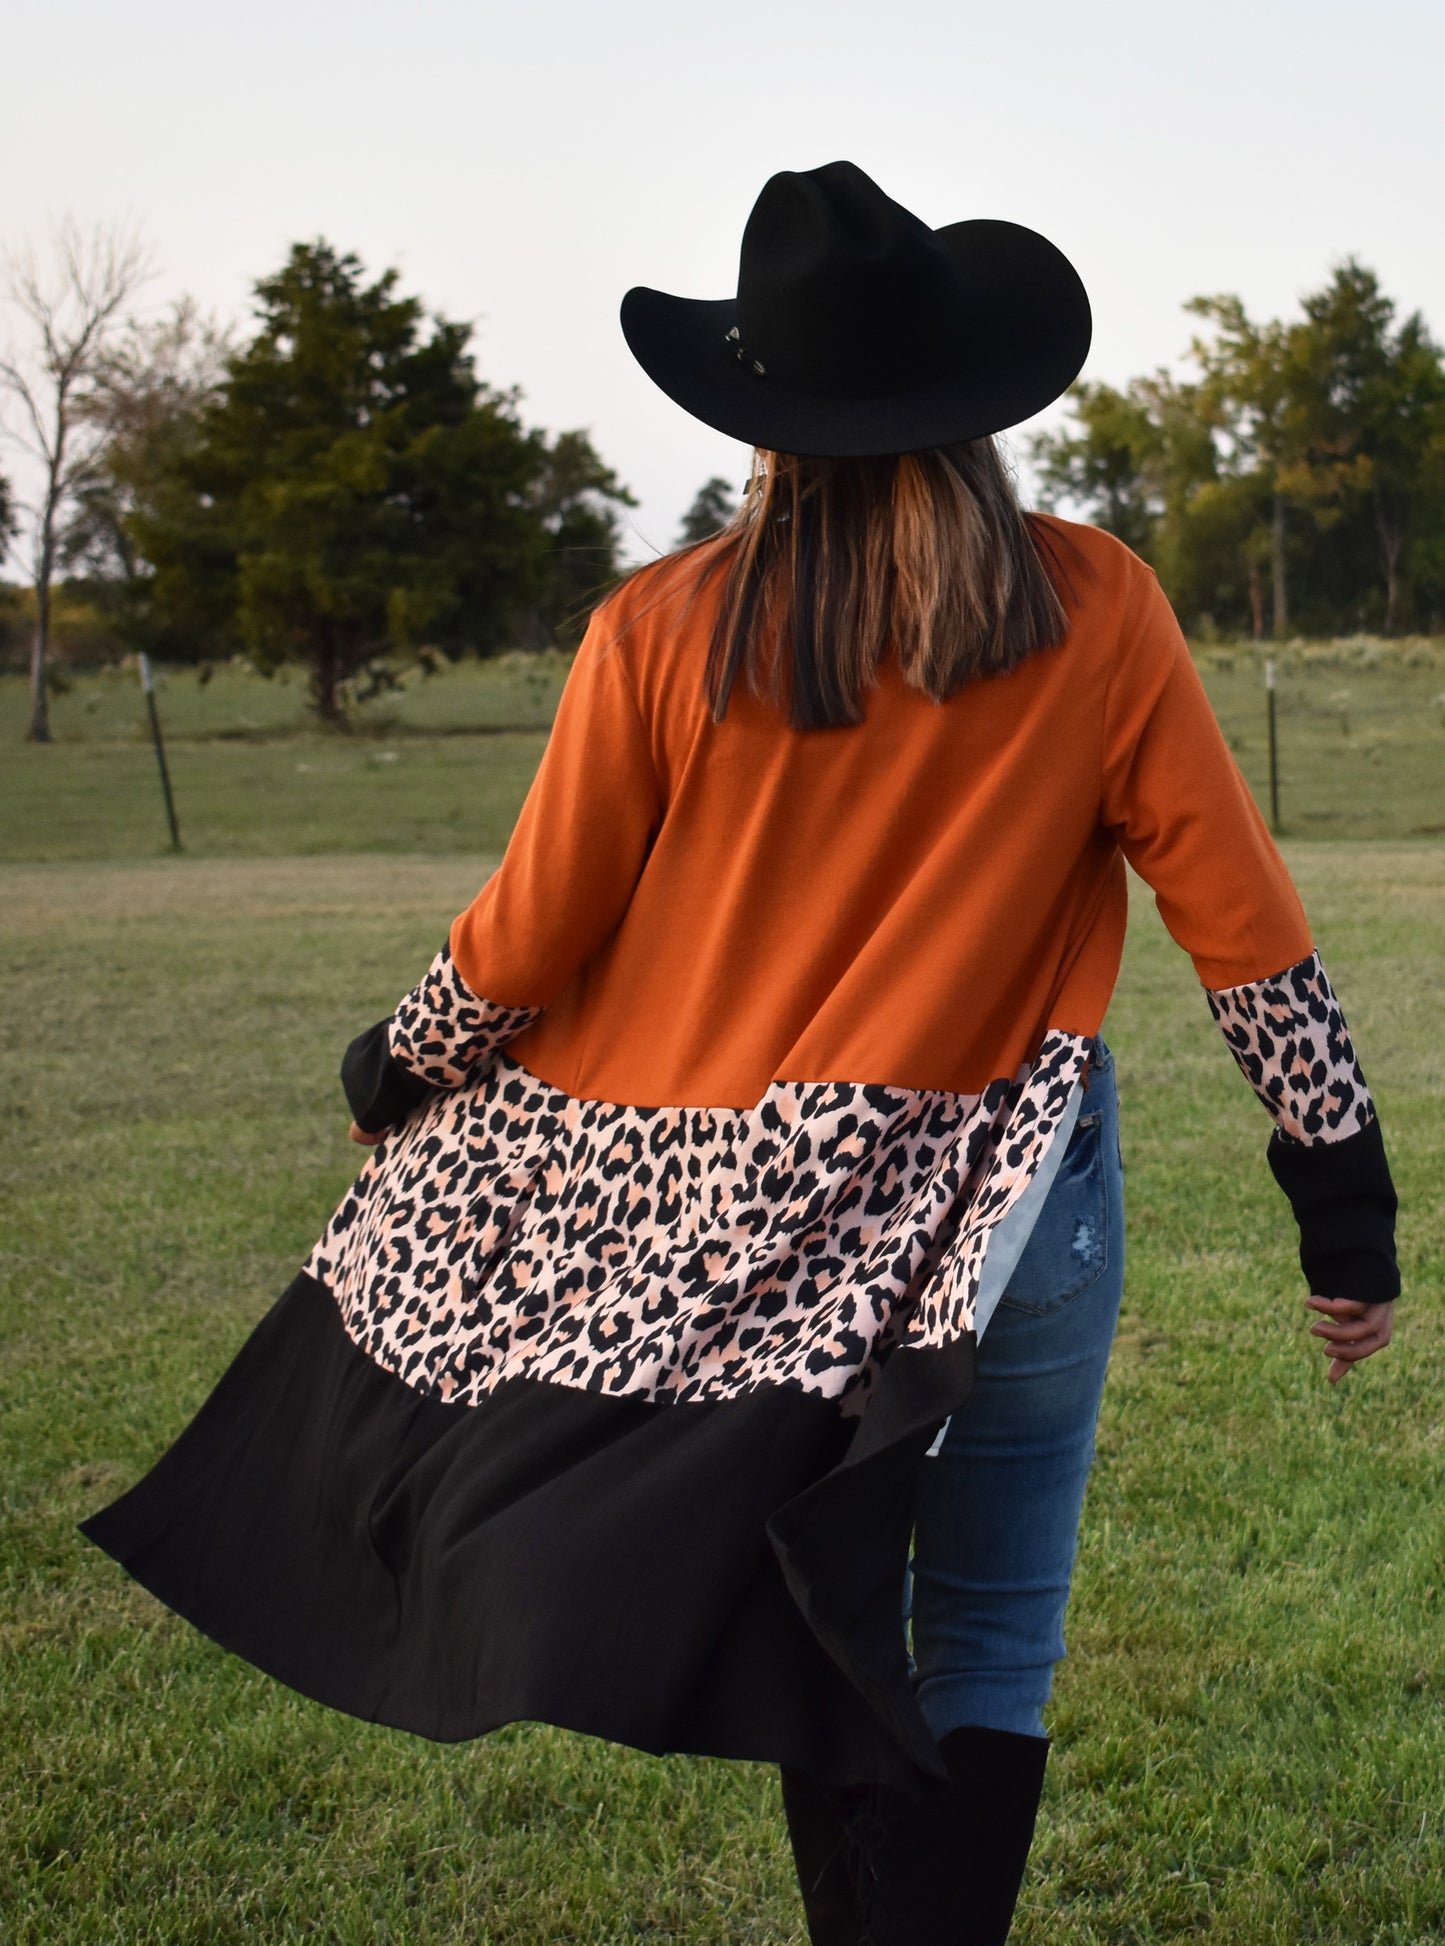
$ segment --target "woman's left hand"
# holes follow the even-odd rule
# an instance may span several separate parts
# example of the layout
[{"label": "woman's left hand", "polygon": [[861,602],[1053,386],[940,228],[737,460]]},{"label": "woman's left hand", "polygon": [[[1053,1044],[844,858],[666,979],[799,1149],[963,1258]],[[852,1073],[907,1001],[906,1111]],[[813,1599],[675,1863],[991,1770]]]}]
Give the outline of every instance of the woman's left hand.
[{"label": "woman's left hand", "polygon": [[374,1146],[382,1140],[386,1131],[369,1132],[362,1130],[354,1120],[350,1125],[349,1132],[349,1139],[354,1143],[367,1146]]},{"label": "woman's left hand", "polygon": [[1311,1327],[1311,1334],[1323,1340],[1321,1349],[1330,1355],[1331,1361],[1327,1374],[1330,1383],[1337,1383],[1349,1373],[1352,1364],[1370,1356],[1390,1342],[1393,1322],[1394,1302],[1366,1303],[1357,1300],[1333,1299],[1312,1295],[1306,1301],[1306,1307],[1323,1315]]}]

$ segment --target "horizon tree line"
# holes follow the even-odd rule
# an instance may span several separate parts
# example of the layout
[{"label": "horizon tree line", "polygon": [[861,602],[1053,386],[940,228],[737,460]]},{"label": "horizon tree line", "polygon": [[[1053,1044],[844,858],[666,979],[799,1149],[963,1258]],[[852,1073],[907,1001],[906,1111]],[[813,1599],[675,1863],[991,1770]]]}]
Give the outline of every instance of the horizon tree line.
[{"label": "horizon tree line", "polygon": [[370,279],[358,259],[321,240],[294,245],[279,271],[257,282],[250,335],[228,332],[183,298],[159,322],[122,324],[120,314],[149,268],[129,239],[62,231],[49,285],[28,261],[7,291],[31,331],[30,360],[0,363],[0,387],[21,403],[29,452],[46,466],[47,489],[23,521],[7,483],[0,490],[0,541],[23,531],[34,598],[29,737],[47,742],[52,587],[57,581],[87,597],[125,645],[173,661],[211,661],[242,652],[266,674],[291,661],[306,667],[312,706],[322,721],[345,727],[348,689],[360,678],[385,686],[396,658],[576,642],[592,599],[618,577],[622,510],[636,502],[580,429],[553,435],[522,423],[519,392],[486,385],[475,371],[470,325],[427,314],[418,298],[400,295],[395,269]]},{"label": "horizon tree line", "polygon": [[1161,369],[1120,386],[1077,382],[1067,395],[1072,424],[1029,442],[1045,506],[1073,510],[1117,535],[1153,565],[1187,629],[1282,637],[1298,632],[1331,635],[1367,629],[1387,635],[1445,628],[1445,362],[1418,312],[1401,321],[1373,271],[1348,258],[1322,289],[1302,299],[1300,320],[1255,322],[1236,295],[1197,296],[1185,308],[1208,326],[1191,344],[1183,377]]},{"label": "horizon tree line", "polygon": [[[621,511],[637,503],[581,430],[552,434],[522,424],[519,392],[489,386],[476,372],[469,325],[428,314],[390,269],[375,277],[323,239],[294,245],[278,272],[257,281],[249,334],[222,327],[185,298],[150,324],[123,319],[152,262],[131,232],[57,228],[48,279],[31,253],[6,260],[4,289],[31,342],[0,357],[0,390],[43,485],[28,508],[0,472],[0,554],[20,541],[33,594],[30,737],[47,741],[53,586],[82,595],[122,643],[172,661],[209,661],[244,652],[266,674],[291,661],[307,667],[312,705],[322,720],[344,726],[347,694],[360,676],[384,685],[397,658],[576,643],[590,603],[620,575]],[[1161,369],[1123,385],[1078,381],[1066,397],[1071,422],[1028,442],[1044,506],[1076,513],[1115,533],[1153,565],[1188,629],[1265,635],[1445,627],[1445,362],[1418,312],[1400,321],[1373,272],[1348,259],[1292,322],[1255,322],[1237,296],[1196,297],[1185,307],[1208,327],[1192,340],[1183,376]],[[713,476],[684,515],[677,544],[703,539],[731,517],[739,495]]]}]

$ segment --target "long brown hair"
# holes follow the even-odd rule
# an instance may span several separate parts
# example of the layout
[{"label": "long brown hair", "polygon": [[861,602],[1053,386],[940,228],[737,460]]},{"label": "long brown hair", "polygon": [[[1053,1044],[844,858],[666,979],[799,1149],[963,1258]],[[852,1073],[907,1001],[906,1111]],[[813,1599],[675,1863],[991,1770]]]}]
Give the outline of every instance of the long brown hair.
[{"label": "long brown hair", "polygon": [[786,701],[793,727],[809,729],[857,723],[884,652],[893,649],[908,685],[940,701],[977,676],[1009,670],[1034,651],[1062,642],[1068,621],[1044,551],[1049,541],[1024,513],[993,438],[893,457],[829,459],[759,451],[742,507],[720,535],[702,545],[717,550],[702,577],[703,585],[722,574],[722,596],[710,643],[704,684],[714,718],[722,720],[739,676],[755,693]]}]

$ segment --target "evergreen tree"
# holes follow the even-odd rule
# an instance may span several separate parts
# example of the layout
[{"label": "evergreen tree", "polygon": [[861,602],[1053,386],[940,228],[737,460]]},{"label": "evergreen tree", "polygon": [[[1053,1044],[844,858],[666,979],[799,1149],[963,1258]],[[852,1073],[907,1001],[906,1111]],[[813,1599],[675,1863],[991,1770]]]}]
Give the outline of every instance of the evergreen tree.
[{"label": "evergreen tree", "polygon": [[466,325],[425,317],[419,300],[399,295],[394,270],[368,282],[359,261],[323,242],[295,246],[280,273],[257,284],[258,331],[227,359],[220,387],[125,519],[125,529],[150,574],[149,627],[204,643],[210,652],[242,646],[264,670],[292,660],[308,667],[313,706],[324,721],[344,723],[346,685],[378,657],[431,646],[490,650],[517,639],[529,614],[554,630],[573,591],[565,571],[585,547],[594,586],[615,571],[615,529],[597,509],[627,496],[579,433],[552,443],[519,423],[516,394],[492,391],[475,375]]},{"label": "evergreen tree", "polygon": [[738,496],[728,482],[720,476],[712,476],[699,490],[683,519],[678,538],[678,546],[690,545],[710,538],[728,523],[737,511]]},{"label": "evergreen tree", "polygon": [[543,635],[571,648],[579,640],[589,610],[617,577],[621,534],[619,508],[635,506],[637,501],[600,459],[586,434],[577,431],[562,433],[550,443],[540,434],[532,435],[541,459],[531,499],[546,533],[537,601],[537,614]]}]

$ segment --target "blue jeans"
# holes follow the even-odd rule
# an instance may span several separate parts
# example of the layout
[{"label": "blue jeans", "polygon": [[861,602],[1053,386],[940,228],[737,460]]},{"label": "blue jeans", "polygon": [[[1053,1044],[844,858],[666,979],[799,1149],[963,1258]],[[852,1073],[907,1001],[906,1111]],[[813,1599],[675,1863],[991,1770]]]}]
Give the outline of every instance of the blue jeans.
[{"label": "blue jeans", "polygon": [[976,1389],[922,1465],[915,1526],[911,1605],[912,1650],[919,1703],[937,1738],[965,1724],[1040,1736],[1055,1664],[1065,1654],[1063,1624],[1101,1396],[1122,1293],[1124,1241],[1117,1098],[1112,1058],[1099,1041],[1062,1160],[980,1341]]}]

